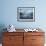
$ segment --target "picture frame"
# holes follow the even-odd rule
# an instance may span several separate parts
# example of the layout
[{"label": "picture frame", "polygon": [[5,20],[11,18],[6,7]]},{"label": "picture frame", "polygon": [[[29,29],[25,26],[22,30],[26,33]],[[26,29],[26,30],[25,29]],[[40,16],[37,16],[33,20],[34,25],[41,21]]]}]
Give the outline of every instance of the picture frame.
[{"label": "picture frame", "polygon": [[24,22],[35,22],[35,7],[18,7],[17,10],[17,21]]}]

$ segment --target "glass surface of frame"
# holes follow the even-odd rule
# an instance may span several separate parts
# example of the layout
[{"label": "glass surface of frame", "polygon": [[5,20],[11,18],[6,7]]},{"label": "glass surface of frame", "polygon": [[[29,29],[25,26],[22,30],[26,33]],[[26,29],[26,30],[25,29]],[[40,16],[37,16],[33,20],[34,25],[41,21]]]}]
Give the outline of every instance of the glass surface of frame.
[{"label": "glass surface of frame", "polygon": [[35,7],[18,7],[17,10],[17,20],[23,22],[34,22],[35,20]]}]

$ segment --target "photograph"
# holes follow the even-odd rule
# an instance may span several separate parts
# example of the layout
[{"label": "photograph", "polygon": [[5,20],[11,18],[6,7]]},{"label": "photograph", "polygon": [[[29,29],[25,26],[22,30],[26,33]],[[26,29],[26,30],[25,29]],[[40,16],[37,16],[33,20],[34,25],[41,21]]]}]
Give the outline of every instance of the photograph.
[{"label": "photograph", "polygon": [[22,21],[27,22],[25,21],[29,22],[27,21],[31,22],[35,21],[34,17],[35,19],[35,7],[18,7],[17,10],[17,19],[18,21]]}]

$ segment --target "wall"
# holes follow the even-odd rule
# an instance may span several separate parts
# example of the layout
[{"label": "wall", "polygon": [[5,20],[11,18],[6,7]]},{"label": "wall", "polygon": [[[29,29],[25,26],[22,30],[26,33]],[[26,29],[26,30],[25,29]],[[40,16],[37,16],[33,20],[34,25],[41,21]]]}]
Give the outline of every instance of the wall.
[{"label": "wall", "polygon": [[[15,25],[16,28],[24,28],[35,27],[39,27],[40,24],[40,27],[46,28],[46,20],[45,22],[46,18],[46,11],[45,7],[46,9],[45,3],[46,5],[46,1],[38,0],[18,0],[20,1],[16,0],[1,0],[1,11],[0,20],[0,24],[3,24],[7,26],[7,25],[11,24]],[[35,22],[18,22],[17,19],[17,7],[35,7]],[[42,2],[41,3],[41,1],[42,1]]]},{"label": "wall", "polygon": [[[0,0],[0,26],[1,28],[3,27],[7,27],[9,24],[13,24],[16,28],[29,28],[30,27],[31,28],[32,27],[32,28],[37,28],[37,27],[42,28],[46,32],[46,5],[45,4],[46,4],[46,0]],[[19,22],[17,21],[17,7],[35,7],[35,22]],[[3,26],[1,27],[1,26]]]}]

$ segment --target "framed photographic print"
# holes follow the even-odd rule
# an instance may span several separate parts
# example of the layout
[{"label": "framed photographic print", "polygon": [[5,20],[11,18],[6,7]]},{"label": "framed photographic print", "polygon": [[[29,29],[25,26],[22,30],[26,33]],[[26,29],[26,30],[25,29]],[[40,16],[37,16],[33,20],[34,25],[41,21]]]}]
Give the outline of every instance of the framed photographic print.
[{"label": "framed photographic print", "polygon": [[35,20],[35,7],[18,7],[17,10],[17,20],[23,22],[34,22]]}]

